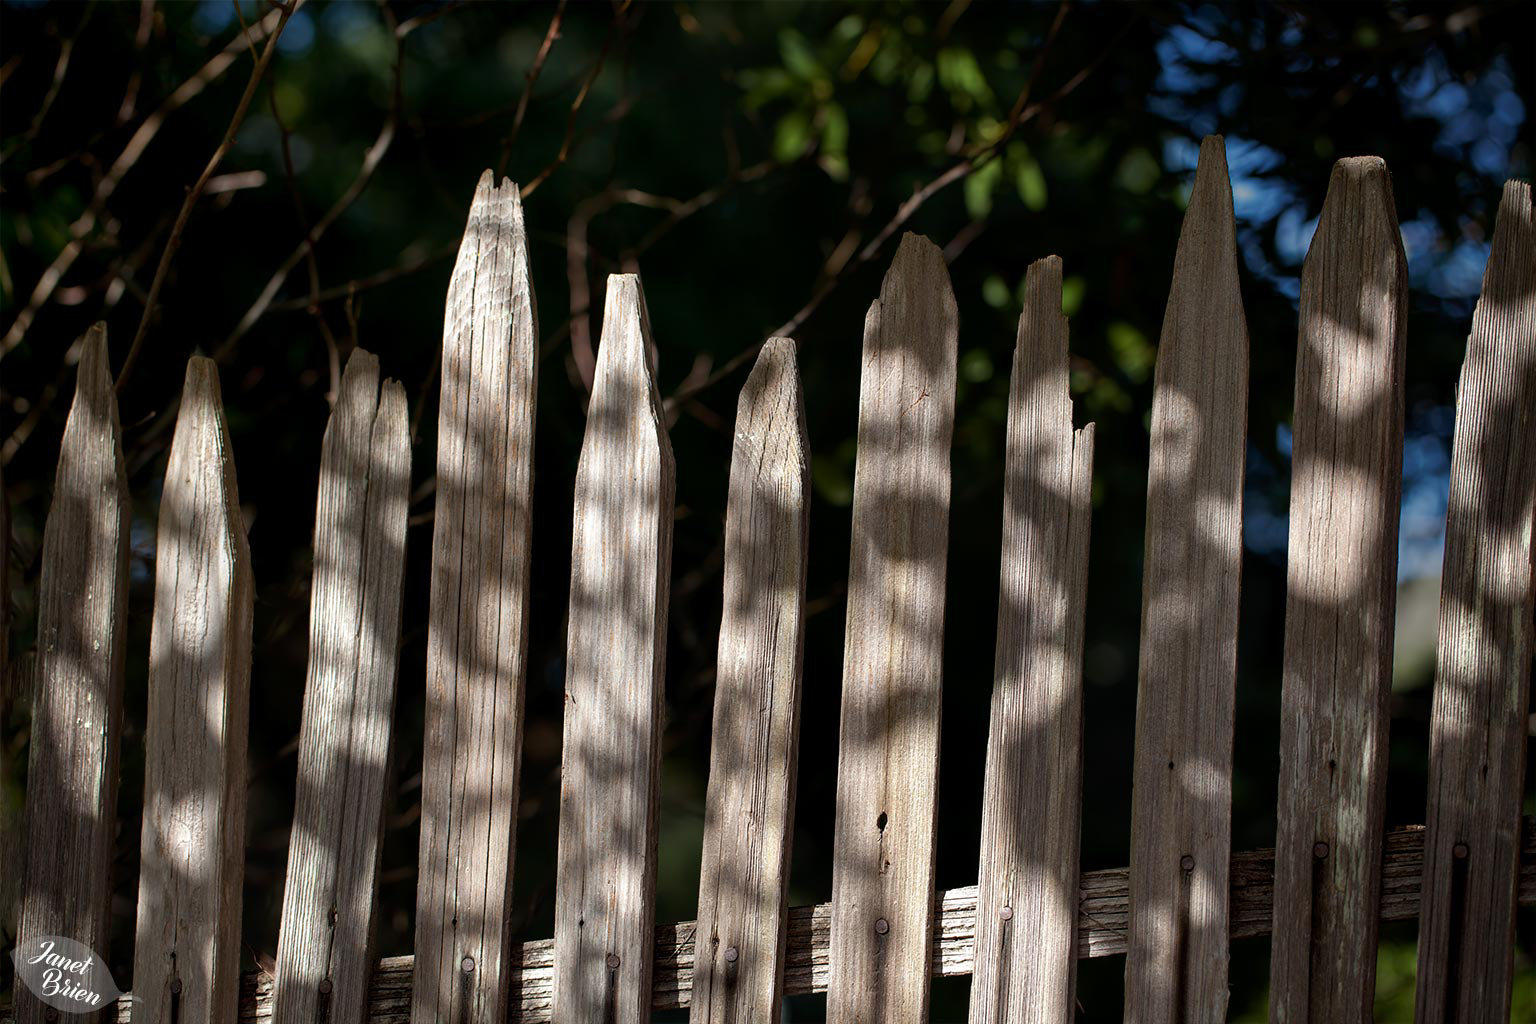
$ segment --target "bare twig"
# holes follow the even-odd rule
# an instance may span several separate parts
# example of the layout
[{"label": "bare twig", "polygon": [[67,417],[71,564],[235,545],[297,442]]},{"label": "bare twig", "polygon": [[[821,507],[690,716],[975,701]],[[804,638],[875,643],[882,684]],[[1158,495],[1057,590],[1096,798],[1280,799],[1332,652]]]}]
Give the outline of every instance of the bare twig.
[{"label": "bare twig", "polygon": [[566,6],[566,0],[559,1],[536,55],[526,74],[524,87],[517,103],[512,127],[502,142],[497,174],[503,173],[509,161],[512,148],[523,124],[534,87],[552,48],[554,41],[558,38]]},{"label": "bare twig", "polygon": [[[226,359],[253,325],[268,311],[280,290],[299,261],[312,254],[314,246],[332,225],[363,193],[394,140],[401,114],[402,80],[404,57],[404,37],[395,33],[396,57],[391,105],[377,137],[365,154],[357,175],[330,209],[305,232],[305,236],[283,261],[229,335],[214,353],[213,357],[217,362]],[[317,276],[312,279],[311,304],[315,302],[319,293]],[[386,4],[380,7],[387,19],[393,19]]]},{"label": "bare twig", "polygon": [[288,4],[279,8],[277,24],[269,37],[221,140],[203,171],[186,196],[159,262],[148,293],[148,300],[121,370],[117,377],[116,386],[119,391],[123,390],[134,366],[153,315],[171,262],[179,245],[191,212],[207,183],[232,145],[262,77],[276,52],[276,45],[288,20],[305,0],[291,0]]},{"label": "bare twig", "polygon": [[59,51],[52,80],[29,127],[6,148],[0,160],[7,158],[35,138],[58,96],[68,70],[76,37],[84,28],[93,8],[87,7],[75,32],[61,40]]},{"label": "bare twig", "polygon": [[[275,302],[269,306],[268,313],[308,310],[312,305],[348,298],[352,295],[386,284],[418,272],[450,257],[456,253],[459,243],[456,241],[390,268],[357,278],[335,286],[324,288],[310,296]],[[413,243],[407,251],[417,246]]]},{"label": "bare twig", "polygon": [[[48,302],[63,275],[69,270],[82,251],[84,238],[93,230],[118,184],[139,159],[171,113],[183,106],[224,73],[246,47],[246,39],[243,35],[236,38],[168,96],[155,111],[142,122],[106,173],[97,184],[90,203],[70,228],[71,239],[44,271],[27,302],[0,341],[0,356],[10,352],[21,342],[39,310]],[[275,10],[253,25],[249,35],[259,41],[274,31],[282,15]]]},{"label": "bare twig", "polygon": [[[819,283],[808,302],[785,323],[770,332],[768,336],[792,336],[850,272],[871,260],[883,246],[933,195],[973,173],[997,157],[1019,128],[1073,92],[1101,66],[1139,17],[1133,13],[1093,60],[1044,101],[1027,103],[1044,58],[1038,56],[1032,74],[1013,106],[1009,119],[1000,135],[976,153],[958,162],[918,189],[904,202],[881,230],[842,271]],[[725,361],[702,382],[680,386],[663,402],[668,413],[754,360],[764,341],[758,341]],[[1052,41],[1060,27],[1067,5],[1063,3],[1047,37],[1046,46]]]}]

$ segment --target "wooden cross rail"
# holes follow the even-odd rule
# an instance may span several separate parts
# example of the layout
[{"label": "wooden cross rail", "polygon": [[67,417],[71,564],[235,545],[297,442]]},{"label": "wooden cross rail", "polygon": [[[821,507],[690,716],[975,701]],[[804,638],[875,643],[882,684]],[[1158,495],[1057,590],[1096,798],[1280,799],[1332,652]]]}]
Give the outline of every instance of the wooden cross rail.
[{"label": "wooden cross rail", "polygon": [[[1130,900],[1128,867],[1084,872],[1080,882],[1078,951],[1080,959],[1124,954]],[[832,905],[824,903],[789,910],[785,995],[800,995],[827,990]],[[1387,921],[1414,919],[1419,915],[1424,826],[1408,826],[1389,831],[1386,837],[1383,861],[1380,918]],[[1270,934],[1274,875],[1272,849],[1235,853],[1230,861],[1232,939]],[[938,893],[931,969],[936,976],[958,976],[972,973],[977,886],[967,886]],[[677,922],[656,927],[652,998],[654,1010],[681,1008],[690,1005],[694,956],[694,922]],[[514,946],[514,962],[521,962],[511,973],[511,1023],[532,1024],[549,1021],[554,960],[552,939]],[[382,958],[374,971],[368,1019],[372,1024],[409,1024],[413,956]],[[271,1020],[273,978],[256,970],[241,977],[240,1024]],[[1522,820],[1522,852],[1518,902],[1524,906],[1536,905],[1536,818]],[[119,1000],[116,1019],[121,1024],[130,1022],[130,995]]]}]

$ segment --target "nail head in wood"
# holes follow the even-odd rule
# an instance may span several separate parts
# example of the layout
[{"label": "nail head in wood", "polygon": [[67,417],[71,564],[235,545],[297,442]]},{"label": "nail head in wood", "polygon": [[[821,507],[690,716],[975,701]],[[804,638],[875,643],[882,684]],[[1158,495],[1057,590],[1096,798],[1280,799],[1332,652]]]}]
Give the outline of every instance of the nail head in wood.
[{"label": "nail head in wood", "polygon": [[328,977],[320,981],[318,985],[318,991],[323,995],[329,995],[333,989],[333,983]]},{"label": "nail head in wood", "polygon": [[1328,843],[1319,841],[1314,844],[1313,851],[1314,857],[1318,859],[1323,859],[1327,857],[1329,852]]},{"label": "nail head in wood", "polygon": [[1469,854],[1469,846],[1465,843],[1458,843],[1453,846],[1453,856],[1457,859],[1466,859]]},{"label": "nail head in wood", "polygon": [[1193,856],[1187,854],[1181,857],[1180,864],[1181,870],[1187,873],[1193,870],[1195,863]]},{"label": "nail head in wood", "polygon": [[724,953],[724,958],[726,962],[733,963],[737,961],[739,956],[739,953],[737,948],[733,946],[726,949]]},{"label": "nail head in wood", "polygon": [[472,956],[465,956],[461,962],[461,969],[466,974],[472,973],[475,968],[475,962]]},{"label": "nail head in wood", "polygon": [[889,923],[887,919],[882,917],[877,919],[874,926],[876,933],[883,935],[887,934],[890,929]]},{"label": "nail head in wood", "polygon": [[609,969],[617,969],[620,965],[621,961],[619,955],[611,953],[607,955],[606,964]]},{"label": "nail head in wood", "polygon": [[999,913],[1000,919],[1004,921],[1011,921],[1013,917],[1013,912],[1012,908],[1008,906],[1004,906]]}]

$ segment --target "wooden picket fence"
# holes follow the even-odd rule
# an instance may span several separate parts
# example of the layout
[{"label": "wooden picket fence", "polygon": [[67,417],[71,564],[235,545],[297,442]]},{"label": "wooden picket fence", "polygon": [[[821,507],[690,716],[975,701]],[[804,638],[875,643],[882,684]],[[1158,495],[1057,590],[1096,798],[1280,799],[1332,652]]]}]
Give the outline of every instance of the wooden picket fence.
[{"label": "wooden picket fence", "polygon": [[[927,239],[904,236],[864,327],[831,902],[787,908],[805,608],[809,450],[793,341],[770,338],[741,392],[730,476],[714,728],[697,922],[654,922],[661,716],[675,476],[639,278],[612,276],[575,492],[555,937],[518,945],[509,933],[527,634],[537,329],[518,187],[483,176],[446,299],[432,565],[415,956],[375,961],[371,939],[397,674],[410,459],[405,395],[366,351],[351,355],[323,441],[298,785],[275,973],[241,976],[238,969],[253,580],[214,364],[190,361],[158,516],[134,988],[119,1021],[643,1022],[654,1008],[691,1007],[695,1022],[777,1021],[785,994],[827,992],[829,1020],[905,1024],[926,1019],[931,976],[971,974],[971,1021],[1071,1021],[1077,958],[1125,954],[1127,1021],[1215,1021],[1226,1017],[1230,940],[1273,934],[1271,1016],[1278,1022],[1370,1019],[1379,921],[1419,918],[1418,1019],[1508,1020],[1516,903],[1536,903],[1536,826],[1520,817],[1533,637],[1532,520],[1536,494],[1536,242],[1529,185],[1506,185],[1458,391],[1434,700],[1427,825],[1386,831],[1383,822],[1403,424],[1407,273],[1385,164],[1371,157],[1338,162],[1303,272],[1300,306],[1276,851],[1231,852],[1231,784],[1248,361],[1225,149],[1219,136],[1205,140],[1177,251],[1155,372],[1130,868],[1080,873],[1081,684],[1094,427],[1073,428],[1059,259],[1029,266],[1011,381],[997,651],[977,886],[934,892],[941,656],[958,323],[944,259]],[[86,336],[44,541],[20,936],[65,935],[105,950],[121,713],[130,506],[104,327]],[[50,1019],[37,999],[16,991],[20,1022]]]}]

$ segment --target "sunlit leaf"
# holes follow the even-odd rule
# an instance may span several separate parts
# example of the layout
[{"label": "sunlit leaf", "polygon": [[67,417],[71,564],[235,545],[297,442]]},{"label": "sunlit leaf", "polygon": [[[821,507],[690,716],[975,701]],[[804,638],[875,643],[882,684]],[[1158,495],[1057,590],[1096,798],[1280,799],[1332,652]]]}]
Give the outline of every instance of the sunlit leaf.
[{"label": "sunlit leaf", "polygon": [[804,110],[794,110],[781,117],[776,124],[773,150],[776,159],[783,162],[795,160],[805,152],[810,135],[811,121],[809,116]]}]

